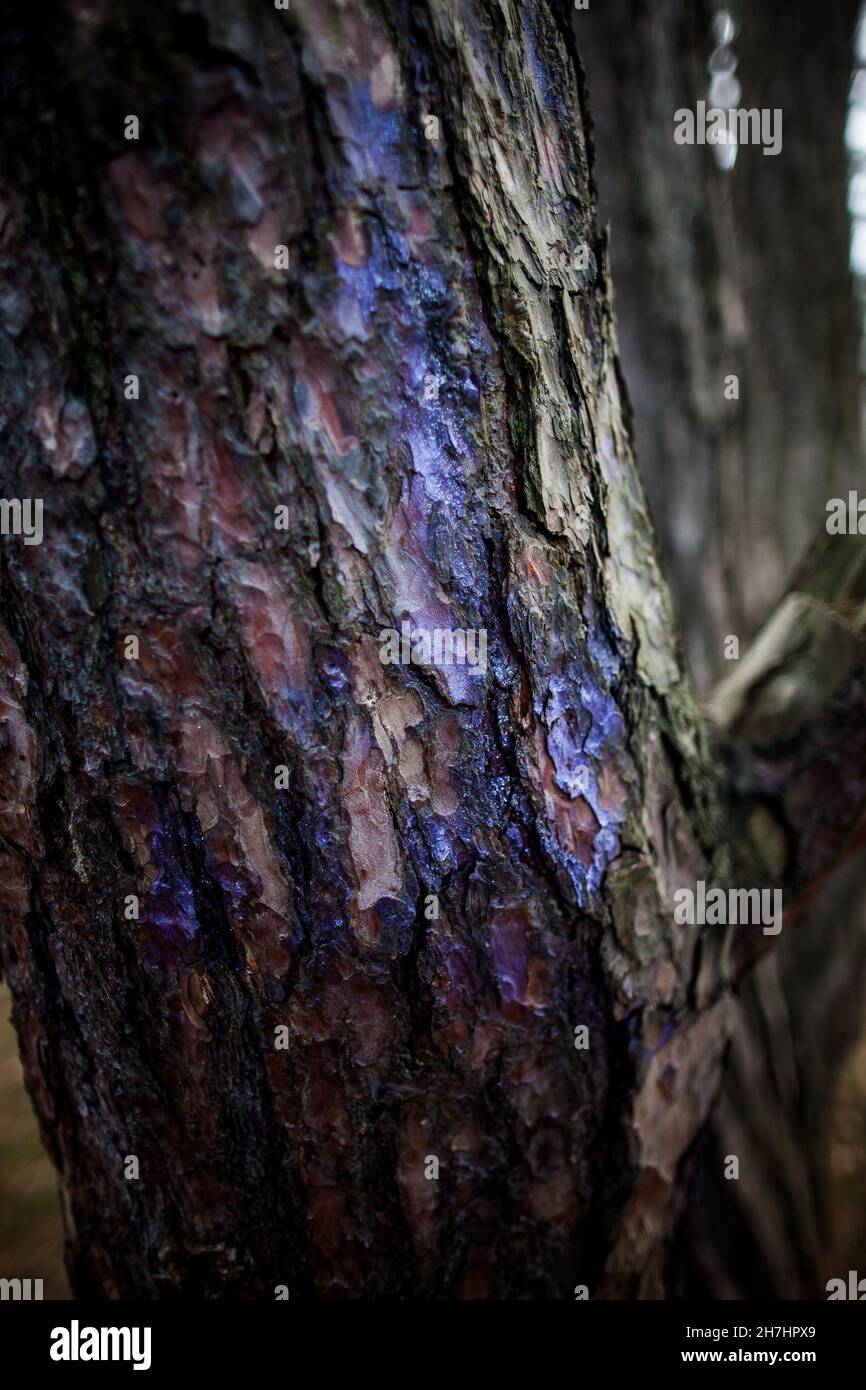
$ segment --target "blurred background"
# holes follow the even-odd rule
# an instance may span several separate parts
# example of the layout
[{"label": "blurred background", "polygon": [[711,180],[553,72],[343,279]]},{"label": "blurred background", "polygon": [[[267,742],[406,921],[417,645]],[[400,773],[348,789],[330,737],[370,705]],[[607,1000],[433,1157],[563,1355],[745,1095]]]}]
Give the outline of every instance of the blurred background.
[{"label": "blurred background", "polygon": [[[827,500],[863,486],[863,278],[866,268],[866,31],[859,0],[816,6],[805,0],[756,0],[723,6],[698,0],[607,0],[573,16],[594,119],[595,169],[602,223],[607,224],[624,373],[632,406],[640,469],[648,491],[688,658],[703,699],[726,672],[725,638],[736,635],[741,654],[791,580],[813,537],[825,529]],[[699,1162],[685,1241],[678,1253],[678,1290],[683,1297],[824,1298],[826,1281],[866,1264],[866,862],[853,858],[741,989],[739,1021],[713,1132]],[[782,151],[773,157],[758,147],[675,145],[674,112],[700,100],[710,106],[782,110]],[[740,1155],[740,1182],[723,1181],[721,1155]],[[738,398],[725,398],[725,380],[737,376]]]},{"label": "blurred background", "polygon": [[0,1278],[43,1278],[43,1298],[61,1299],[71,1297],[63,1263],[61,1219],[55,1172],[39,1139],[36,1123],[24,1085],[15,1036],[10,1020],[11,1001],[6,986],[0,987]]}]

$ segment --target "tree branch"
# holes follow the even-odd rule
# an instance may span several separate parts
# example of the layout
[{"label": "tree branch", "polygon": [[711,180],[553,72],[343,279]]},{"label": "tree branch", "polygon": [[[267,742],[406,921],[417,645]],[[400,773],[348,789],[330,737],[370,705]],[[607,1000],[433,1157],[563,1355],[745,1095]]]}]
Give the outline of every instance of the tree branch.
[{"label": "tree branch", "polygon": [[[724,753],[731,763],[730,800],[735,864],[783,888],[785,926],[792,926],[835,868],[866,840],[866,537],[830,535],[821,531],[787,591],[737,666],[719,683],[707,703],[707,711],[722,736]],[[740,932],[734,944],[735,973],[739,975],[771,946],[773,939]]]}]

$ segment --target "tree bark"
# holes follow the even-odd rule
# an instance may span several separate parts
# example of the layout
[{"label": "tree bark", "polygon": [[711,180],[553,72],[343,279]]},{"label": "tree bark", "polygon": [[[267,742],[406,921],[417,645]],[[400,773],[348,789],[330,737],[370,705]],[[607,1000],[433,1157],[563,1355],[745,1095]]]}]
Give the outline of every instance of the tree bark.
[{"label": "tree bark", "polygon": [[[752,950],[727,931],[674,924],[671,894],[691,881],[780,881],[800,895],[837,860],[861,816],[855,788],[805,861],[765,854],[776,806],[756,825],[708,740],[683,663],[633,453],[587,143],[588,105],[567,8],[537,0],[297,5],[288,13],[246,3],[82,4],[44,16],[6,7],[3,86],[8,140],[2,187],[4,495],[45,497],[44,544],[3,538],[1,946],[31,1095],[61,1178],[71,1276],[80,1297],[292,1297],[571,1297],[578,1282],[600,1296],[663,1295],[693,1152],[721,1081],[736,964]],[[382,664],[381,633],[406,621],[416,629],[484,629],[487,669]],[[855,657],[830,694],[859,689]],[[139,141],[123,138],[128,114],[140,119]]]}]

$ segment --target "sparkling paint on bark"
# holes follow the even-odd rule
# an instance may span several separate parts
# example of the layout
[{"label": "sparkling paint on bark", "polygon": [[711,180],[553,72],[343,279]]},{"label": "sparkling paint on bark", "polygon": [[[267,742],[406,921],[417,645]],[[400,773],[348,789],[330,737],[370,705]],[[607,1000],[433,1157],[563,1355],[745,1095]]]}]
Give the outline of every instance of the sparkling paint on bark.
[{"label": "sparkling paint on bark", "polygon": [[193,941],[201,929],[196,913],[194,888],[187,874],[183,871],[171,849],[169,838],[164,828],[158,826],[151,835],[151,854],[158,868],[158,875],[147,897],[145,907],[145,920],[159,929],[172,943],[181,938],[187,942]]}]

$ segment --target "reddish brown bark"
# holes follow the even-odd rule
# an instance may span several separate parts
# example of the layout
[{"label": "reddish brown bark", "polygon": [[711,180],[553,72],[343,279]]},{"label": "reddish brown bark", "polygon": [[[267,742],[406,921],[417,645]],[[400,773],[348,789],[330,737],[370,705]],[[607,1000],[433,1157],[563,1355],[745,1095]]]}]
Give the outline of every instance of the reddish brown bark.
[{"label": "reddish brown bark", "polygon": [[[9,135],[3,190],[5,495],[46,497],[46,536],[38,548],[3,540],[0,940],[32,1096],[61,1178],[75,1290],[101,1296],[325,1296],[570,1297],[578,1281],[600,1294],[662,1294],[692,1146],[719,1089],[730,1008],[730,940],[672,924],[671,892],[691,879],[729,879],[739,845],[723,819],[728,789],[711,759],[679,653],[623,409],[608,281],[589,172],[586,101],[568,15],[560,6],[468,0],[393,13],[376,3],[268,8],[72,4],[47,22],[16,14],[5,44]],[[485,629],[490,663],[484,672],[382,665],[379,634],[407,618],[416,627]],[[849,825],[809,865],[828,868]],[[138,144],[123,140],[128,113],[142,122]],[[438,402],[423,399],[426,375],[440,377]],[[129,894],[141,898],[140,921],[123,915]],[[140,378],[140,400],[123,394],[129,373]]]}]

